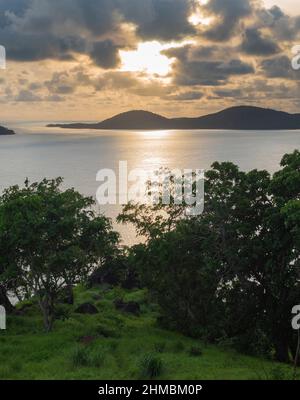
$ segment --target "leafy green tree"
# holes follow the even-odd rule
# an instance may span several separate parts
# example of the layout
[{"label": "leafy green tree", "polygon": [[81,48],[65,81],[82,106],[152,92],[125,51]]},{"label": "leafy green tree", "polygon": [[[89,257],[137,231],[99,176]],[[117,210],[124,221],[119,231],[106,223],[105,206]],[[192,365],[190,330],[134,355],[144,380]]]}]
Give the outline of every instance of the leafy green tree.
[{"label": "leafy green tree", "polygon": [[16,186],[10,188],[5,191],[0,202],[0,255],[5,254],[4,270],[0,278],[2,282],[13,282],[14,292],[21,298],[29,298],[36,296],[43,314],[45,329],[49,332],[53,326],[55,306],[60,290],[65,287],[70,287],[79,282],[84,282],[92,271],[104,263],[107,257],[112,255],[118,242],[118,234],[113,231],[109,220],[101,215],[97,215],[93,209],[94,202],[92,198],[84,197],[74,190],[61,190],[62,178],[54,180],[44,180],[40,183],[35,183],[31,185],[27,182],[23,189]]},{"label": "leafy green tree", "polygon": [[180,222],[175,230],[165,233],[161,238],[151,240],[147,245],[144,253],[137,252],[137,258],[142,274],[142,280],[151,291],[152,295],[160,306],[162,314],[161,322],[167,327],[175,329],[194,337],[201,336],[211,340],[216,339],[220,333],[219,316],[223,308],[222,299],[217,295],[221,276],[217,259],[212,256],[209,246],[214,246],[214,235],[207,226],[193,223],[193,220],[186,223]]},{"label": "leafy green tree", "polygon": [[271,328],[280,344],[279,348],[282,361],[289,360],[289,350],[291,350],[293,357],[295,357],[297,348],[297,336],[296,332],[291,330],[290,325],[290,310],[294,305],[299,303],[300,289],[300,283],[299,230],[300,226],[299,211],[300,189],[300,152],[297,150],[292,153],[284,156],[281,162],[282,169],[274,174],[270,187],[270,193],[273,197],[274,201],[274,208],[273,213],[269,221],[269,228],[272,233],[274,238],[270,246],[273,246],[273,272],[272,281],[275,285],[275,290],[272,286],[274,298],[273,304],[274,310],[274,320]]},{"label": "leafy green tree", "polygon": [[[145,280],[161,306],[163,314],[169,318],[176,327],[186,332],[209,331],[210,338],[215,338],[220,334],[238,340],[245,351],[265,353],[274,348],[276,360],[285,362],[289,361],[290,353],[295,354],[297,342],[291,327],[291,308],[299,302],[300,287],[299,274],[299,220],[300,178],[300,153],[296,151],[283,157],[280,170],[272,178],[267,171],[258,171],[242,172],[233,163],[214,163],[211,170],[206,172],[205,189],[205,212],[197,218],[185,218],[183,211],[175,218],[164,208],[166,214],[162,220],[157,215],[157,209],[149,207],[141,214],[137,205],[130,205],[130,213],[126,210],[121,220],[134,223],[140,233],[146,233],[148,240],[144,246],[140,246],[136,261],[143,272]],[[205,309],[219,316],[217,326],[205,314]],[[165,224],[169,219],[173,224]]]}]

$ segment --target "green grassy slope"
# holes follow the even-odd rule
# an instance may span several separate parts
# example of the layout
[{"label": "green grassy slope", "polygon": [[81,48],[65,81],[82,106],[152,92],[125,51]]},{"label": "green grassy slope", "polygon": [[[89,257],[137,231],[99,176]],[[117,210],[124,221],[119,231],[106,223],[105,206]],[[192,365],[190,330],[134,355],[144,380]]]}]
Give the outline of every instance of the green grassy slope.
[{"label": "green grassy slope", "polygon": [[[160,379],[229,379],[275,379],[290,378],[292,374],[292,366],[278,365],[266,360],[241,355],[225,347],[208,345],[173,332],[160,329],[156,322],[157,312],[155,305],[150,304],[145,291],[125,291],[120,289],[98,288],[88,290],[78,287],[75,294],[76,304],[72,306],[62,305],[59,309],[60,319],[56,321],[54,331],[49,334],[43,333],[42,320],[36,305],[24,309],[23,315],[8,317],[7,331],[0,331],[0,379],[112,379],[137,379],[150,377],[149,372],[155,370]],[[134,300],[140,303],[142,311],[141,316],[137,317],[116,311],[113,302],[116,298],[122,298],[126,301]],[[87,301],[93,303],[100,310],[98,315],[81,315],[73,313],[76,306]]]}]

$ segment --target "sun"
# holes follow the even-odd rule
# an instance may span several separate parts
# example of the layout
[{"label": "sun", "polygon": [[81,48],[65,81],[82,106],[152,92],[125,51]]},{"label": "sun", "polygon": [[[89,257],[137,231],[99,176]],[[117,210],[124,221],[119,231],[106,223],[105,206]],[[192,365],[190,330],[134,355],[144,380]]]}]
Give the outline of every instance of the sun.
[{"label": "sun", "polygon": [[174,58],[170,58],[163,54],[163,51],[169,49],[179,47],[186,45],[193,44],[195,40],[186,40],[179,42],[161,43],[157,41],[145,42],[139,43],[135,50],[120,50],[119,53],[121,60],[121,66],[120,70],[126,72],[142,72],[153,77],[157,76],[163,78],[168,76],[172,69],[172,66],[174,62]]},{"label": "sun", "polygon": [[167,76],[170,72],[173,60],[162,54],[162,51],[166,49],[171,47],[171,45],[164,45],[156,41],[146,42],[138,44],[137,49],[129,51],[121,50],[120,53],[122,64],[121,71],[139,72],[143,72],[149,75]]},{"label": "sun", "polygon": [[212,19],[211,17],[205,17],[199,12],[195,12],[197,13],[193,13],[189,18],[189,22],[193,25],[196,26],[201,24],[202,25],[208,26],[211,23]]},{"label": "sun", "polygon": [[202,25],[208,25],[211,23],[212,19],[211,17],[207,17],[204,15],[202,10],[201,7],[202,6],[206,5],[208,2],[208,0],[198,0],[198,7],[196,7],[195,11],[190,15],[189,19],[188,19],[191,24],[195,26]]}]

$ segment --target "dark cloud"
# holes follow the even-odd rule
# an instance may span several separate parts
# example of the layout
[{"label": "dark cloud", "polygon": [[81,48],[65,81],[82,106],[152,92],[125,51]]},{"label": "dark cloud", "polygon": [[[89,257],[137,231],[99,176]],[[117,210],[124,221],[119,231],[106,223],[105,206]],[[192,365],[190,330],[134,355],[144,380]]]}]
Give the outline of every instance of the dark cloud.
[{"label": "dark cloud", "polygon": [[28,6],[28,0],[1,0],[0,3],[0,28],[3,28],[9,25],[11,22],[8,15],[11,13],[19,17],[23,15]]},{"label": "dark cloud", "polygon": [[[8,95],[14,101],[63,101],[77,91],[90,96],[104,92],[125,92],[138,96],[157,97],[168,101],[196,101],[210,94],[216,99],[225,98],[230,102],[234,99],[254,98],[272,94],[272,89],[275,95],[284,97],[299,81],[300,73],[291,68],[292,54],[288,54],[290,48],[300,40],[300,17],[286,15],[277,5],[267,10],[261,0],[211,0],[205,5],[199,5],[199,0],[0,0],[0,42],[6,47],[8,59],[20,62],[48,60],[86,60],[86,64],[64,73],[56,72],[49,78],[46,71],[41,82],[35,77],[33,82],[22,80],[15,79],[15,84],[20,86],[17,95],[15,87]],[[174,60],[169,76],[170,80],[157,79],[142,72],[126,72],[117,70],[120,66],[120,50],[135,49],[141,41],[157,40],[161,42],[180,41],[187,38],[189,45],[176,46],[161,53]],[[196,10],[200,10],[204,17],[212,17],[208,25],[201,23],[195,26],[191,24],[189,17]],[[234,78],[245,76],[246,90],[240,88]],[[90,69],[91,63],[106,71]],[[200,86],[212,86],[208,90]],[[255,79],[258,83],[254,88]]]},{"label": "dark cloud", "polygon": [[106,41],[101,41],[93,43],[93,48],[90,55],[95,64],[105,69],[112,69],[118,67],[121,62],[119,52],[120,47],[116,45],[110,40],[104,40]]},{"label": "dark cloud", "polygon": [[194,0],[134,0],[130,1],[122,0],[127,3],[124,8],[125,16],[128,21],[131,21],[137,25],[137,33],[143,40],[155,39],[167,41],[176,40],[188,35],[195,34],[195,28],[189,23],[188,19],[198,2]]},{"label": "dark cloud", "polygon": [[231,76],[244,75],[254,73],[254,69],[252,65],[238,59],[234,59],[229,61],[202,61],[180,62],[176,65],[175,76],[175,82],[180,85],[187,86],[199,85],[208,86],[220,85],[227,81]]},{"label": "dark cloud", "polygon": [[300,17],[290,16],[286,14],[277,6],[274,6],[270,9],[260,9],[256,11],[257,25],[260,28],[268,29],[270,32],[273,38],[282,41],[289,41],[297,39],[300,33]]},{"label": "dark cloud", "polygon": [[273,6],[272,8],[268,10],[271,15],[273,16],[275,22],[276,21],[277,21],[282,18],[286,16],[285,15],[284,12],[280,9],[281,8],[277,6]]},{"label": "dark cloud", "polygon": [[173,48],[162,52],[169,57],[176,58],[173,69],[174,82],[179,85],[188,86],[198,85],[209,86],[221,85],[233,76],[244,75],[251,74],[255,72],[253,65],[250,63],[243,61],[237,57],[230,59],[233,53],[231,48],[223,47],[212,47],[209,51],[206,46],[192,46],[188,45],[181,48]]},{"label": "dark cloud", "polygon": [[37,35],[31,34],[24,34],[22,35],[11,29],[6,29],[1,35],[1,42],[5,45],[8,59],[21,62],[34,61],[38,61],[46,59],[69,60],[73,59],[72,53],[82,50],[84,46],[81,38],[70,37],[58,38],[52,35],[46,34]]},{"label": "dark cloud", "polygon": [[271,78],[278,78],[285,79],[300,80],[300,76],[299,71],[294,71],[291,64],[291,59],[284,55],[278,56],[273,58],[269,58],[264,60],[260,63],[260,67],[266,77]]},{"label": "dark cloud", "polygon": [[227,40],[235,34],[241,20],[248,16],[252,14],[251,0],[210,0],[204,9],[208,15],[216,17],[215,22],[206,29],[203,33],[205,37],[211,40],[216,41],[220,41],[222,42]]},{"label": "dark cloud", "polygon": [[[33,61],[45,59],[71,59],[74,53],[88,54],[97,65],[106,68],[115,68],[118,64],[118,49],[123,48],[134,47],[140,38],[147,40],[157,39],[163,41],[176,40],[190,34],[195,34],[195,28],[189,23],[188,18],[196,4],[196,0],[67,0],[41,0],[13,1],[3,0],[0,6],[0,34],[1,40],[6,47],[9,59],[20,61]],[[133,24],[136,28],[136,38],[129,32],[128,27],[124,29],[124,24]]]},{"label": "dark cloud", "polygon": [[280,47],[269,37],[264,37],[260,31],[254,28],[250,28],[245,31],[243,38],[243,41],[240,47],[241,51],[249,55],[266,56],[275,54],[280,52]]},{"label": "dark cloud", "polygon": [[37,95],[31,91],[27,90],[21,90],[17,96],[16,95],[15,101],[20,102],[38,102],[42,100],[40,96]]}]

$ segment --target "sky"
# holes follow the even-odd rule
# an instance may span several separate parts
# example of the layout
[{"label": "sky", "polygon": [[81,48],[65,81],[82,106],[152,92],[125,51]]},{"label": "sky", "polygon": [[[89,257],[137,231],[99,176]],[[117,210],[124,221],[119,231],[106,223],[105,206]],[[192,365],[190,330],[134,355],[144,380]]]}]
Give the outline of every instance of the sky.
[{"label": "sky", "polygon": [[27,120],[66,121],[99,121],[118,113],[134,109],[144,109],[170,117],[181,116],[198,116],[236,105],[253,105],[273,108],[291,112],[299,112],[300,100],[300,71],[293,70],[291,64],[293,46],[300,45],[300,0],[0,0],[0,44],[6,48],[7,69],[0,69],[0,121]]}]

